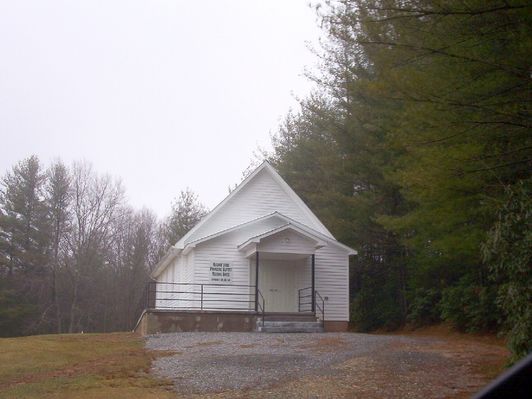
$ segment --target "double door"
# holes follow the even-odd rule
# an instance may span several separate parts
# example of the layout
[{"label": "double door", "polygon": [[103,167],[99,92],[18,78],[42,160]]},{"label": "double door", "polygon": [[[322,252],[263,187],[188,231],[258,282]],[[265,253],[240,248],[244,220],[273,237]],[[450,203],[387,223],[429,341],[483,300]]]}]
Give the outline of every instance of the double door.
[{"label": "double door", "polygon": [[259,288],[264,297],[266,312],[297,312],[297,300],[296,275],[297,268],[289,262],[279,261],[265,261],[261,263],[259,269]]}]

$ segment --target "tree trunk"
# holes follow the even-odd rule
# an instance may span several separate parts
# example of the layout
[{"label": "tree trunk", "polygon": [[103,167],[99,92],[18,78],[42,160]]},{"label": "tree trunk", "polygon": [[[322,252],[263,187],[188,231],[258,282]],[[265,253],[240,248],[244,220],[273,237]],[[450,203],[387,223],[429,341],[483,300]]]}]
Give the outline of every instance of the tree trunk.
[{"label": "tree trunk", "polygon": [[76,283],[74,287],[73,297],[72,302],[70,308],[70,314],[69,327],[68,331],[69,333],[73,333],[74,331],[74,327],[75,323],[74,318],[75,320],[75,309],[77,305],[78,288],[77,283]]}]

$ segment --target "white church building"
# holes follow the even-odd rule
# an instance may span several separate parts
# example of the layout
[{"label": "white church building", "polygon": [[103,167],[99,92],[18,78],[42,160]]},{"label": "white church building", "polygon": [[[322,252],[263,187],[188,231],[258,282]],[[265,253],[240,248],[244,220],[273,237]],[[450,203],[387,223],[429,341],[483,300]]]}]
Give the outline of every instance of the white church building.
[{"label": "white church building", "polygon": [[237,186],[229,195],[173,246],[154,269],[146,291],[146,307],[136,327],[143,335],[159,332],[192,331],[314,331],[317,326],[324,331],[341,331],[347,329],[349,318],[349,256],[356,254],[355,250],[339,242],[268,162],[264,162]]}]

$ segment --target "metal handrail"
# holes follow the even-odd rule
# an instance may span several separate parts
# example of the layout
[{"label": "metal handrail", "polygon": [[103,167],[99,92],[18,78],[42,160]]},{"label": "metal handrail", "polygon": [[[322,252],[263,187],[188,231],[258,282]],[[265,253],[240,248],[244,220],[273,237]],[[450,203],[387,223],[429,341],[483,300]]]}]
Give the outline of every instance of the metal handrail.
[{"label": "metal handrail", "polygon": [[257,289],[257,293],[260,298],[262,302],[258,301],[257,302],[260,308],[262,314],[262,318],[261,323],[262,323],[262,327],[264,327],[265,321],[265,300],[262,294],[259,289]]},{"label": "metal handrail", "polygon": [[[312,287],[306,287],[304,288],[298,289],[298,312],[312,312]],[[310,304],[310,307],[307,311],[304,307]],[[310,302],[305,301],[303,300],[307,298],[311,298]],[[308,293],[304,292],[308,290],[310,290]]]},{"label": "metal handrail", "polygon": [[317,296],[321,301],[321,307],[316,300],[316,308],[320,308],[322,315],[321,319],[322,321],[322,325],[324,328],[324,322],[325,322],[324,318],[325,310],[325,302],[323,298],[316,289],[314,292],[316,298]]},{"label": "metal handrail", "polygon": [[[150,281],[146,284],[145,299],[145,309],[151,309],[155,308],[166,309],[198,309],[203,311],[205,308],[215,310],[251,310],[250,304],[257,302],[254,285],[233,284],[187,283],[165,282]],[[212,306],[218,302],[233,303],[237,307],[222,307]],[[243,291],[247,288],[249,292],[240,292],[222,291],[221,286],[228,289],[235,288],[240,288],[239,291]],[[262,300],[262,306],[264,309],[264,299],[260,293]],[[165,306],[169,301],[173,301],[168,306]],[[212,300],[213,296],[219,297]],[[186,303],[186,306],[179,303]]]},{"label": "metal handrail", "polygon": [[[324,325],[325,305],[325,301],[323,297],[319,293],[316,289],[314,292],[310,291],[310,293],[302,295],[306,290],[312,290],[312,287],[306,287],[298,290],[298,311],[302,312],[308,311],[303,309],[304,306],[310,306],[310,312],[313,312],[314,315],[316,315],[316,311],[319,310],[321,314],[321,319],[323,327]],[[305,301],[306,298],[311,298],[311,301]],[[313,311],[312,307],[313,303],[315,307]],[[316,300],[319,299],[319,302]]]},{"label": "metal handrail", "polygon": [[228,287],[226,286],[237,287],[255,287],[255,285],[235,284],[231,284],[209,283],[197,283],[175,282],[167,282],[153,281],[149,281],[148,284],[156,284],[177,285],[192,285],[199,286],[197,285],[213,286]]},{"label": "metal handrail", "polygon": [[[145,293],[145,309],[151,309],[155,308],[166,309],[194,309],[205,310],[205,303],[209,304],[206,310],[252,310],[250,306],[224,307],[212,306],[218,302],[232,303],[237,304],[257,304],[257,313],[262,314],[262,324],[264,327],[265,315],[265,299],[262,293],[255,285],[227,284],[173,283],[152,281],[147,283]],[[322,323],[324,326],[325,302],[323,298],[316,289],[312,293],[312,287],[298,288],[298,312],[311,312],[316,316],[316,310],[320,310]],[[211,292],[205,287],[248,288],[250,292],[222,292],[218,290]],[[185,286],[195,287],[192,291],[180,290],[171,290],[166,287],[162,290],[158,290],[158,285]],[[185,306],[170,304],[173,306],[166,306],[162,305],[167,301],[174,301],[178,304],[180,300],[189,303]],[[156,294],[186,294],[188,297],[165,297],[161,298]],[[210,299],[209,295],[223,295],[225,299]],[[311,310],[305,310],[301,308],[310,305]],[[316,306],[312,310],[312,304]],[[311,298],[310,302],[305,299]],[[310,293],[305,292],[311,289]],[[198,291],[196,287],[201,288]],[[319,298],[320,302],[315,300]],[[199,299],[196,298],[200,295]]]}]

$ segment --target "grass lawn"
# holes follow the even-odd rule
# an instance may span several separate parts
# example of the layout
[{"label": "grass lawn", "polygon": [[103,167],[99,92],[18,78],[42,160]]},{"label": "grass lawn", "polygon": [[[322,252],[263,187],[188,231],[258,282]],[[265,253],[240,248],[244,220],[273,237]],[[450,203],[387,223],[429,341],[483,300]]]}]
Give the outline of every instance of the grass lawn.
[{"label": "grass lawn", "polygon": [[111,398],[115,399],[128,398],[170,398],[175,397],[166,381],[158,380],[147,374],[154,354],[144,349],[142,338],[130,333],[115,333],[113,334],[84,334],[48,335],[0,339],[0,398]]}]

